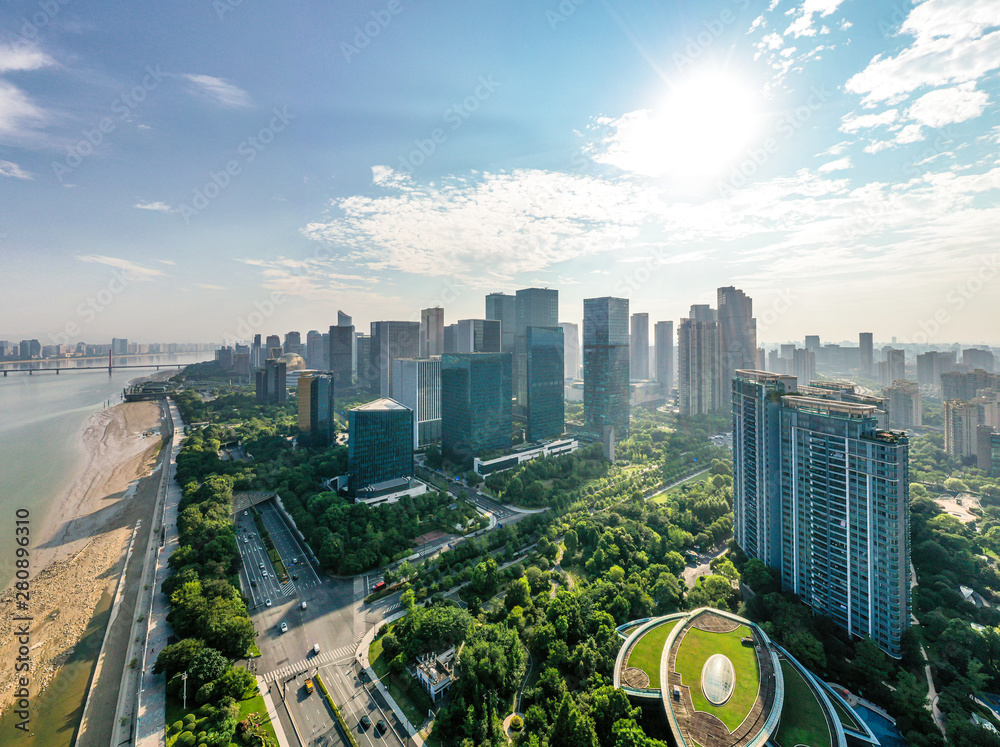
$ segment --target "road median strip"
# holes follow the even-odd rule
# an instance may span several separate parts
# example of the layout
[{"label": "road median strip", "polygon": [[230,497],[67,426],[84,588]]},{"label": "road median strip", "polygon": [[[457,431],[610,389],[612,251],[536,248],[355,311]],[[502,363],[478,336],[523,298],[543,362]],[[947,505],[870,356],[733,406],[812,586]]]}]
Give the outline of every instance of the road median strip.
[{"label": "road median strip", "polygon": [[349,728],[340,711],[334,702],[325,684],[318,673],[313,678],[317,684],[327,703],[333,712],[344,736],[350,743],[354,747],[359,747],[357,742]]}]

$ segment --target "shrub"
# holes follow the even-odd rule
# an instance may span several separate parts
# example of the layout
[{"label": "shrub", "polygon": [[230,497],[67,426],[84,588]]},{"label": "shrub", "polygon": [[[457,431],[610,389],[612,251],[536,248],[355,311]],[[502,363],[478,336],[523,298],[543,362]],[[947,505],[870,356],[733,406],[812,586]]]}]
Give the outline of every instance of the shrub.
[{"label": "shrub", "polygon": [[510,723],[510,730],[516,732],[520,732],[523,727],[523,722],[520,716],[514,715]]},{"label": "shrub", "polygon": [[194,734],[189,731],[183,731],[178,737],[175,743],[178,747],[194,747],[196,744],[196,739]]}]

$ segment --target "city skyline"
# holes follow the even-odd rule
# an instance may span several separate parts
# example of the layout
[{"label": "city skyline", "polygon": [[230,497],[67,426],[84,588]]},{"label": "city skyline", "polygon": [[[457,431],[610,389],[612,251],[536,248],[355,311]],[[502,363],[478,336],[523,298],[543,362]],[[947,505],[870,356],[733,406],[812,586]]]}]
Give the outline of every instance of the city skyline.
[{"label": "city skyline", "polygon": [[[720,0],[686,11],[634,6],[498,4],[476,9],[370,2],[334,11],[296,11],[234,3],[141,11],[122,3],[86,8],[62,6],[47,15],[31,2],[15,1],[0,28],[0,195],[8,210],[0,242],[18,277],[0,307],[7,334],[47,338],[80,327],[72,339],[243,339],[272,328],[325,330],[340,307],[362,319],[409,318],[410,311],[441,304],[460,318],[481,318],[483,294],[525,287],[559,287],[566,321],[582,323],[582,299],[613,294],[656,319],[679,320],[691,304],[712,303],[714,288],[735,284],[755,299],[761,339],[788,339],[811,327],[836,340],[865,328],[881,339],[908,339],[937,327],[935,338],[992,343],[989,308],[999,264],[990,239],[997,223],[996,106],[1000,8],[991,3],[927,1],[907,10],[888,2],[791,4]],[[268,323],[235,333],[256,312]],[[907,292],[884,293],[886,282]]]}]

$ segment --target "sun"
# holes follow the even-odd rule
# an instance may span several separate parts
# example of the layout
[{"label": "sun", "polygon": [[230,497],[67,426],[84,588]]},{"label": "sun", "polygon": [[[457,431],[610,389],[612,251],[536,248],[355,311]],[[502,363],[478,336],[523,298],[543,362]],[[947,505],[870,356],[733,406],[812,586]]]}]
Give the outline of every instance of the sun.
[{"label": "sun", "polygon": [[758,93],[751,84],[736,75],[719,71],[696,73],[673,82],[658,108],[630,113],[615,121],[616,131],[607,143],[606,161],[633,173],[665,178],[680,187],[699,188],[716,182],[745,158],[759,139],[761,115]]}]

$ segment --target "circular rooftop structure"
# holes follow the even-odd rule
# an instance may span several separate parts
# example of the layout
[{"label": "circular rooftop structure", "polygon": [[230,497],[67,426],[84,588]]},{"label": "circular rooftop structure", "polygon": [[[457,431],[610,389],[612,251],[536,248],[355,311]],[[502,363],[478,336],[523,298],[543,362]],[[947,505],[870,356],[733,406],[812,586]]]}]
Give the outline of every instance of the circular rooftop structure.
[{"label": "circular rooftop structure", "polygon": [[278,361],[286,363],[286,371],[300,371],[305,369],[306,367],[304,359],[299,355],[295,353],[286,353],[278,358]]},{"label": "circular rooftop structure", "polygon": [[709,657],[702,668],[701,679],[701,687],[706,699],[714,706],[721,706],[727,703],[733,693],[736,677],[735,669],[729,658],[723,654],[717,653]]}]

